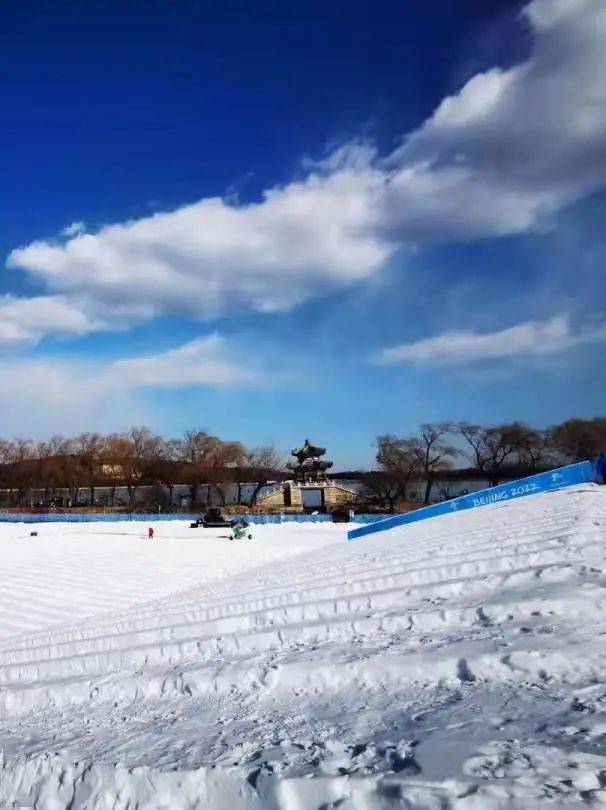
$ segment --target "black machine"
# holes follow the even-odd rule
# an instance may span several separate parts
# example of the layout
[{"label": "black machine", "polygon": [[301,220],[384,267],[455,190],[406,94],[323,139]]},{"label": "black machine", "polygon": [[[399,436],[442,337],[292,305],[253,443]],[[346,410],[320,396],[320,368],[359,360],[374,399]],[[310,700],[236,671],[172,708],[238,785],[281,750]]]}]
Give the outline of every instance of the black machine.
[{"label": "black machine", "polygon": [[230,529],[235,525],[236,521],[226,518],[218,507],[210,507],[203,517],[190,524],[190,528],[197,528],[201,526],[204,528],[228,528]]},{"label": "black machine", "polygon": [[337,507],[331,511],[332,523],[348,523],[351,521],[350,512],[348,509]]}]

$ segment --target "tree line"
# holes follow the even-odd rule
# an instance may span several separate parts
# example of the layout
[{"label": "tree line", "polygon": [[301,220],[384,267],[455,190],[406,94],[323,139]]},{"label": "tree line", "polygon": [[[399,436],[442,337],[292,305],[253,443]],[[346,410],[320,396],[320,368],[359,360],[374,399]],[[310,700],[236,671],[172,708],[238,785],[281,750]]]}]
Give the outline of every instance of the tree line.
[{"label": "tree line", "polygon": [[[284,459],[272,445],[248,448],[240,441],[222,439],[199,429],[187,430],[181,438],[166,438],[138,425],[124,432],[107,435],[84,433],[74,437],[55,436],[49,440],[36,442],[28,439],[0,440],[0,488],[8,490],[10,503],[17,506],[29,504],[33,491],[43,492],[43,501],[48,502],[58,492],[68,493],[71,504],[96,503],[96,490],[102,487],[109,491],[108,505],[114,504],[117,488],[126,489],[128,505],[134,506],[138,489],[143,486],[156,486],[155,502],[173,506],[175,486],[186,486],[190,503],[210,503],[213,495],[225,506],[228,496],[236,503],[255,503],[261,490],[271,482],[288,478]],[[423,501],[428,504],[437,479],[447,470],[467,466],[480,473],[494,486],[517,471],[520,476],[574,461],[594,458],[606,449],[606,417],[591,420],[573,419],[546,429],[536,429],[519,422],[490,426],[444,423],[422,424],[415,435],[399,436],[391,434],[379,436],[376,441],[376,470],[356,475],[363,482],[363,495],[366,501],[385,504],[392,509],[398,501],[405,500],[412,484],[423,486]],[[242,481],[248,484],[248,494],[244,497]]]},{"label": "tree line", "polygon": [[216,493],[221,503],[226,501],[226,484],[234,483],[239,503],[242,497],[240,481],[253,483],[252,502],[268,482],[281,474],[284,464],[273,446],[246,448],[241,442],[224,440],[198,429],[188,430],[181,439],[167,438],[152,432],[149,428],[135,426],[124,432],[105,436],[98,433],[84,433],[74,437],[56,436],[47,441],[33,441],[28,439],[0,440],[0,487],[9,491],[9,503],[20,506],[28,504],[33,490],[43,491],[44,502],[50,501],[57,492],[69,493],[69,501],[73,506],[78,504],[86,491],[86,502],[95,504],[97,488],[109,488],[109,506],[115,503],[116,489],[126,488],[128,505],[133,506],[140,486],[157,486],[157,502],[163,500],[160,493],[167,492],[166,504],[172,507],[174,490],[177,485],[187,485],[191,504],[199,502],[204,489],[204,502],[210,502],[212,492]]},{"label": "tree line", "polygon": [[577,461],[593,459],[606,450],[606,418],[595,418],[590,420],[572,419],[545,429],[537,429],[520,422],[488,426],[466,423],[443,423],[423,424],[417,434],[403,437],[391,434],[379,436],[376,441],[378,470],[365,475],[365,488],[393,511],[396,502],[406,500],[411,484],[424,483],[424,504],[429,503],[435,482],[441,473],[466,460],[473,470],[485,476],[490,486],[496,486],[504,477],[523,476]]}]

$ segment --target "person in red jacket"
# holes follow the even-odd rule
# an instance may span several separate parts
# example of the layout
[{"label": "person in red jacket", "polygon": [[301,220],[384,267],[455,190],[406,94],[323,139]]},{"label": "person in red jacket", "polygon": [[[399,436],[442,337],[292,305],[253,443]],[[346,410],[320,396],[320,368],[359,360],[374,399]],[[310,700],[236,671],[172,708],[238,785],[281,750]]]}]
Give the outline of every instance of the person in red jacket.
[{"label": "person in red jacket", "polygon": [[149,527],[148,530],[148,539],[153,539],[154,535],[154,529],[151,527]]}]

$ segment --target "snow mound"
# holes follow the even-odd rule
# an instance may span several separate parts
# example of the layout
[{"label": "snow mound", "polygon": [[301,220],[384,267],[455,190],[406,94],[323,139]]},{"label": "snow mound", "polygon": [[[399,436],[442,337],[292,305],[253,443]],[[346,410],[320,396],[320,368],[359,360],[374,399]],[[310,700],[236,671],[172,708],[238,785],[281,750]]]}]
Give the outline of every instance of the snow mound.
[{"label": "snow mound", "polygon": [[255,540],[230,543],[219,537],[194,542],[185,528],[150,545],[136,536],[107,539],[108,526],[56,528],[57,537],[12,563],[18,575],[8,598],[0,593],[0,807],[74,808],[289,808],[529,808],[543,805],[579,807],[606,802],[606,660],[605,489],[590,485],[409,525],[352,543],[345,542],[345,526],[256,526]]}]

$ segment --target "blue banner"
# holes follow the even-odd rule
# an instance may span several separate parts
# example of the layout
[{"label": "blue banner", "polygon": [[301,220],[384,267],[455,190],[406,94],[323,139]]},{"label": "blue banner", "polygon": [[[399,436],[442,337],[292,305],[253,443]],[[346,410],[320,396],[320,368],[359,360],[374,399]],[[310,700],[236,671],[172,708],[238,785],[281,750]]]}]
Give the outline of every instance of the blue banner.
[{"label": "blue banner", "polygon": [[511,500],[533,494],[552,491],[578,484],[602,481],[602,472],[596,462],[585,461],[510,482],[416,510],[408,513],[396,515],[369,525],[360,527],[348,532],[348,539],[352,540],[368,535],[438,516]]}]

